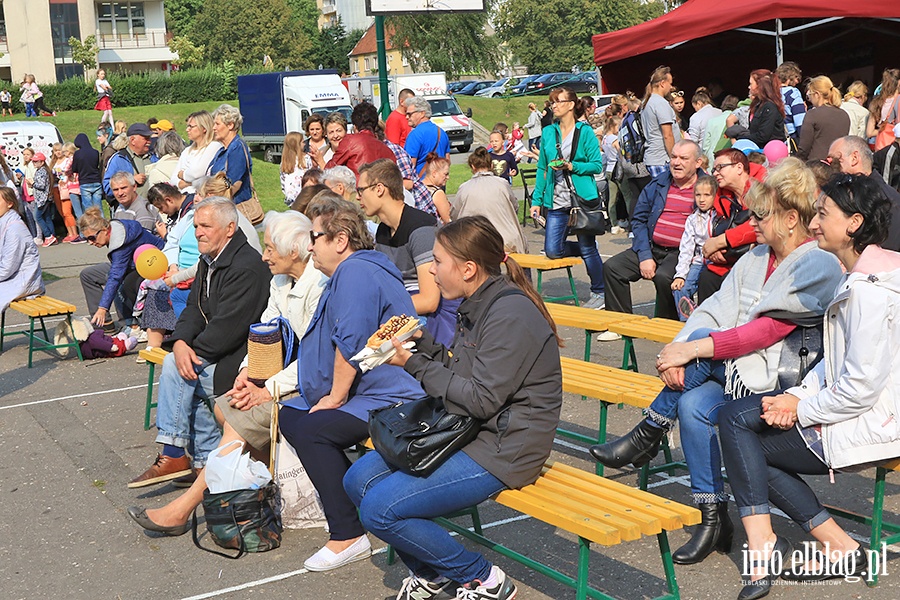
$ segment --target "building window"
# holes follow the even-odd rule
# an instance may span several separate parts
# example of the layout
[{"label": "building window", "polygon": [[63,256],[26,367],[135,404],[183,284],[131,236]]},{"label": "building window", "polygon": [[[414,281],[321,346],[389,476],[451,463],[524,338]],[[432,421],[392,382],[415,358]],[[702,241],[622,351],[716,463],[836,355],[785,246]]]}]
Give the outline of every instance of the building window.
[{"label": "building window", "polygon": [[51,36],[55,59],[68,59],[71,63],[71,49],[68,42],[70,37],[80,38],[78,10],[75,0],[56,0],[50,4]]},{"label": "building window", "polygon": [[366,57],[365,60],[365,68],[366,70],[370,70],[371,69],[370,64],[371,64],[370,61],[371,61],[370,57]]},{"label": "building window", "polygon": [[146,29],[144,7],[144,2],[103,2],[97,5],[98,15],[98,30],[102,36],[115,36],[128,37],[146,35]]},{"label": "building window", "polygon": [[0,40],[4,43],[6,42],[7,34],[6,30],[5,17],[3,6],[2,2],[0,2]]}]

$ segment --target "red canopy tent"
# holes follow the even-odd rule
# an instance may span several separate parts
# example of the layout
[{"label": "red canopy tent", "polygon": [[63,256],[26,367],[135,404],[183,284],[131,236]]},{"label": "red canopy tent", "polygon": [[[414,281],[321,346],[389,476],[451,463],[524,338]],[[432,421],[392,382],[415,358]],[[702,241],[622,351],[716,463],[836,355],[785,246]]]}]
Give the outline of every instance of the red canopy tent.
[{"label": "red canopy tent", "polygon": [[783,60],[797,61],[806,75],[829,74],[838,84],[849,78],[867,80],[873,87],[879,82],[882,68],[900,64],[896,51],[900,30],[900,0],[870,0],[851,2],[844,0],[777,0],[770,2],[755,0],[690,0],[680,7],[656,19],[626,29],[593,36],[594,57],[606,91],[620,92],[629,89],[642,93],[650,72],[660,64],[671,65],[677,87],[690,90],[714,77],[739,95],[745,95],[749,72],[756,68],[773,68]]}]

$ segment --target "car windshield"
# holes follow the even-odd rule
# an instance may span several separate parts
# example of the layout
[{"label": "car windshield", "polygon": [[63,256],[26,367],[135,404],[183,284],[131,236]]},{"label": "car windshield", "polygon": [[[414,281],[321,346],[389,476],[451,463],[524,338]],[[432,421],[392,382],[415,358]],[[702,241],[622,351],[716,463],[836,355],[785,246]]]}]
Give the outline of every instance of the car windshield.
[{"label": "car windshield", "polygon": [[329,114],[333,112],[338,112],[344,115],[348,122],[348,124],[351,120],[352,110],[353,109],[345,107],[341,107],[337,108],[314,108],[312,112],[318,114],[324,118]]},{"label": "car windshield", "polygon": [[456,101],[452,99],[429,99],[428,101],[431,106],[432,112],[432,116],[444,116],[461,115],[462,113]]}]

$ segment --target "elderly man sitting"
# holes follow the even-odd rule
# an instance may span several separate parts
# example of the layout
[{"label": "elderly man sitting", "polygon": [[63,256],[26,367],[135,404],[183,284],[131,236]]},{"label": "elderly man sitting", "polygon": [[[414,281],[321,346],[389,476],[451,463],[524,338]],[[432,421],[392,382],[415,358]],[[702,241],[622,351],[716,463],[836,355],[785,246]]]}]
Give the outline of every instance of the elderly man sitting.
[{"label": "elderly man sitting", "polygon": [[[632,247],[604,262],[604,279],[606,290],[606,308],[612,311],[633,313],[630,284],[641,279],[652,280],[656,289],[656,315],[664,318],[679,319],[671,289],[678,258],[679,246],[686,219],[694,210],[693,186],[696,181],[701,159],[700,146],[693,141],[683,140],[674,145],[668,169],[652,180],[642,191],[636,203],[631,222],[634,236]],[[598,337],[602,342],[620,339],[617,333],[605,332]]]},{"label": "elderly man sitting", "polygon": [[191,467],[204,467],[208,453],[217,447],[221,435],[210,408],[206,404],[231,389],[246,349],[247,335],[251,324],[256,323],[267,303],[270,273],[237,225],[238,215],[234,203],[224,197],[211,197],[195,204],[194,221],[201,261],[184,310],[169,341],[172,352],[165,358],[160,379],[157,415],[157,442],[164,445],[152,466],[128,484],[131,489],[167,481],[191,474]]}]

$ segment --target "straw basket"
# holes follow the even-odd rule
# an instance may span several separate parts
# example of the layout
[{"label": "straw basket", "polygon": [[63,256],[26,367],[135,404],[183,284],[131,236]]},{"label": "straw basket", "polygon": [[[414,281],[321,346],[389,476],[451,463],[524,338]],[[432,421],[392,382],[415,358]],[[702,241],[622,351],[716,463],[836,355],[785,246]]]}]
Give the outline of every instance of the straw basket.
[{"label": "straw basket", "polygon": [[267,379],[281,371],[283,367],[284,355],[282,334],[280,328],[277,324],[269,324],[260,323],[251,325],[248,338],[248,380],[259,387],[264,385]]}]

